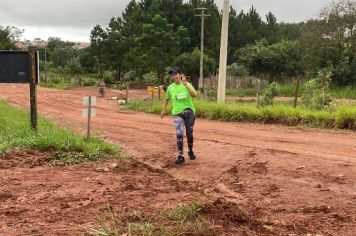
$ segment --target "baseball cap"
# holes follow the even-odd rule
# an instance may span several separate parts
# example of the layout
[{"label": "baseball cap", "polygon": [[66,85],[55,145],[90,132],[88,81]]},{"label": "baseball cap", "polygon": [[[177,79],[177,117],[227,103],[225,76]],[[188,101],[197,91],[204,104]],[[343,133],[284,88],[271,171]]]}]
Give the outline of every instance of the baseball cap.
[{"label": "baseball cap", "polygon": [[176,66],[175,66],[171,68],[168,73],[169,73],[169,75],[175,74],[176,73],[180,73],[180,68]]}]

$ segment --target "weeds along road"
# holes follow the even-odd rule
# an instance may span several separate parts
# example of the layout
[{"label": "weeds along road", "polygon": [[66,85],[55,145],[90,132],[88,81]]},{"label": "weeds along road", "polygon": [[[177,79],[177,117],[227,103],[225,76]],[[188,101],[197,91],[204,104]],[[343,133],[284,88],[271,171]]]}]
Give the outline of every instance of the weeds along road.
[{"label": "weeds along road", "polygon": [[[176,178],[198,182],[205,193],[214,197],[222,196],[245,206],[253,204],[266,214],[286,222],[298,219],[309,225],[314,223],[315,227],[330,227],[330,233],[341,232],[348,234],[356,233],[356,132],[342,130],[327,130],[244,123],[228,123],[198,119],[195,128],[195,151],[198,159],[179,166],[173,165],[176,153],[175,130],[170,116],[162,120],[159,116],[122,110],[113,100],[97,99],[97,116],[91,120],[94,133],[110,142],[119,144],[139,161],[164,170]],[[86,120],[82,116],[82,97],[90,95],[96,96],[96,90],[84,88],[60,91],[38,87],[38,109],[40,114],[51,119],[60,124],[80,132],[85,132]],[[29,96],[28,85],[7,85],[0,85],[0,98],[16,106],[29,107]],[[133,90],[130,97],[145,97],[145,92]],[[116,96],[117,91],[108,91],[107,97]]]}]

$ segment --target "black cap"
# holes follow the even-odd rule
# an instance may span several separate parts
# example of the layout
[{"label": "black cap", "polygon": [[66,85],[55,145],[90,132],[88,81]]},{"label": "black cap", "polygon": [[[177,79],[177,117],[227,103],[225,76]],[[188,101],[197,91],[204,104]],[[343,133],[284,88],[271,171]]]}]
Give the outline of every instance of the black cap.
[{"label": "black cap", "polygon": [[180,73],[180,68],[176,66],[175,66],[171,68],[168,73],[169,73],[169,75],[173,74],[174,73]]}]

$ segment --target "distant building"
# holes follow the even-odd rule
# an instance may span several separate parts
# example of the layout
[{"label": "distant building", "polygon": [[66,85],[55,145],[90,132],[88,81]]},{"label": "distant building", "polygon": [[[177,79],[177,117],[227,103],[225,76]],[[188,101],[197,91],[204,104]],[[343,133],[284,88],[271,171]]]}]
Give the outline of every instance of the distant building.
[{"label": "distant building", "polygon": [[73,46],[74,49],[81,49],[85,48],[90,47],[90,43],[88,42],[75,42]]},{"label": "distant building", "polygon": [[[32,41],[30,40],[20,41],[16,42],[16,47],[20,49],[25,49],[29,47],[29,46],[33,46],[43,48],[46,46],[47,41],[43,40],[40,39],[40,38],[36,38]],[[88,42],[74,42],[73,48],[76,49],[81,49],[86,48],[90,46],[90,43]]]}]

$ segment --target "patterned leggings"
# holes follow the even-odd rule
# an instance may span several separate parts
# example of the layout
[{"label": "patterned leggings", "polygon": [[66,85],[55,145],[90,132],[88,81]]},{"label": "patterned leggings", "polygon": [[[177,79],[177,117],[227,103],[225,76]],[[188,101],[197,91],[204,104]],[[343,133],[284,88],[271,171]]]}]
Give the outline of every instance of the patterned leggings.
[{"label": "patterned leggings", "polygon": [[189,151],[193,151],[193,140],[194,142],[193,135],[193,129],[195,122],[195,115],[191,109],[185,109],[183,112],[178,115],[173,117],[173,119],[176,129],[177,142],[178,150],[180,155],[183,155],[183,143],[184,127],[185,127],[188,145]]}]

